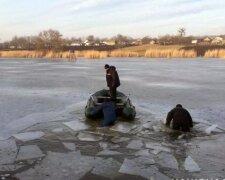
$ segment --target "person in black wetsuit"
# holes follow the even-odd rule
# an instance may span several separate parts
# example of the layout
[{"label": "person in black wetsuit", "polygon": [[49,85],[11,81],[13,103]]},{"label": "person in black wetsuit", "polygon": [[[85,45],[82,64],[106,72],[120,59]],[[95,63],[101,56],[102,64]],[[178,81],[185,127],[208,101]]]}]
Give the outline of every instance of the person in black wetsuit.
[{"label": "person in black wetsuit", "polygon": [[166,125],[169,126],[170,126],[172,120],[172,128],[176,130],[180,130],[185,132],[189,132],[191,127],[193,127],[193,123],[192,118],[189,112],[184,108],[183,108],[181,104],[177,104],[176,107],[171,110],[168,114],[166,120]]}]

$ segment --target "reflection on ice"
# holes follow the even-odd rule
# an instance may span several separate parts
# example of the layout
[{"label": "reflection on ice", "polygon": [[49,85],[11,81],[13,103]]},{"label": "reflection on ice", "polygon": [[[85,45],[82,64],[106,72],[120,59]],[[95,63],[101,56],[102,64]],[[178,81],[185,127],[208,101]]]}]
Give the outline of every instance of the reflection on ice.
[{"label": "reflection on ice", "polygon": [[41,131],[38,131],[34,132],[29,132],[21,133],[13,135],[15,138],[19,140],[24,142],[33,140],[38,139],[45,135],[45,133]]}]

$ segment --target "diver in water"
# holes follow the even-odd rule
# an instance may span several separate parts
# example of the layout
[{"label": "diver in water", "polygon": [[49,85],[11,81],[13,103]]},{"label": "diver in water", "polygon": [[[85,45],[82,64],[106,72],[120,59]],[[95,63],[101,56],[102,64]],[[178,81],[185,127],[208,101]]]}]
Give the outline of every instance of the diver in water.
[{"label": "diver in water", "polygon": [[194,127],[193,126],[193,123],[192,118],[189,112],[184,108],[183,108],[181,104],[177,104],[176,107],[171,110],[168,114],[166,120],[166,125],[169,126],[170,126],[172,120],[172,128],[176,130],[180,130],[184,132],[190,132],[190,128]]}]

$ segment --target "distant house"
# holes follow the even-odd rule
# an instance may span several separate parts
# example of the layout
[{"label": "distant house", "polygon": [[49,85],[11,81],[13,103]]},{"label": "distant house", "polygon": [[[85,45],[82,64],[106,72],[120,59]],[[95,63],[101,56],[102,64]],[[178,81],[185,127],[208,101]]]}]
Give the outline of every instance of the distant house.
[{"label": "distant house", "polygon": [[103,44],[105,45],[112,46],[116,45],[116,41],[114,40],[106,40],[108,41],[104,41]]},{"label": "distant house", "polygon": [[95,42],[94,41],[86,40],[82,43],[86,46],[94,46]]},{"label": "distant house", "polygon": [[218,36],[219,37],[215,37],[212,41],[212,44],[223,44],[224,43],[224,39],[223,38]]},{"label": "distant house", "polygon": [[196,45],[197,43],[198,45],[198,41],[199,40],[195,39],[191,41],[191,43]]},{"label": "distant house", "polygon": [[155,40],[151,40],[149,44],[153,45],[157,43]]},{"label": "distant house", "polygon": [[71,46],[81,46],[81,43],[77,42],[74,42],[69,45]]}]

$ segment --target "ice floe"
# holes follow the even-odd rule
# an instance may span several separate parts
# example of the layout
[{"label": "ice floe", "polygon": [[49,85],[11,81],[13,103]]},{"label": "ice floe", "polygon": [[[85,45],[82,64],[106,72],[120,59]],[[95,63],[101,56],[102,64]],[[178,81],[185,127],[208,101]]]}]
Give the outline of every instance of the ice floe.
[{"label": "ice floe", "polygon": [[18,150],[14,139],[8,139],[10,140],[0,141],[0,165],[6,164],[10,164],[14,162],[16,157],[16,155]]},{"label": "ice floe", "polygon": [[45,133],[41,131],[38,131],[34,132],[27,132],[23,133],[15,134],[12,136],[19,140],[24,142],[33,140],[38,139],[45,135]]},{"label": "ice floe", "polygon": [[56,128],[51,131],[55,133],[59,133],[63,132],[63,128]]},{"label": "ice floe", "polygon": [[97,162],[94,167],[92,171],[90,172],[93,174],[99,175],[105,177],[109,177],[107,178],[113,179],[120,175],[119,174],[118,172],[120,168],[121,164],[121,163],[111,158],[107,158],[109,159],[103,159]]},{"label": "ice floe", "polygon": [[147,165],[141,161],[135,159],[129,160],[131,159],[125,159],[119,171],[121,173],[123,173],[133,175],[137,175],[146,178],[150,180],[155,179],[165,180],[169,180],[171,178],[169,178],[157,170],[153,167],[149,166],[145,166]]},{"label": "ice floe", "polygon": [[120,147],[119,145],[105,142],[99,142],[99,146],[103,149],[116,149]]},{"label": "ice floe", "polygon": [[88,132],[80,132],[77,137],[78,137],[79,140],[84,141],[93,141],[93,142],[102,140],[104,138],[98,135],[93,134]]},{"label": "ice floe", "polygon": [[132,149],[141,149],[143,146],[144,145],[142,141],[140,140],[132,140],[132,142],[131,140],[127,146],[127,148]]},{"label": "ice floe", "polygon": [[0,171],[10,172],[15,171],[23,167],[23,165],[14,165],[8,164],[10,165],[0,165]]},{"label": "ice floe", "polygon": [[219,126],[216,124],[213,125],[205,129],[205,133],[209,135]]},{"label": "ice floe", "polygon": [[192,156],[188,156],[185,160],[184,165],[185,170],[189,171],[190,172],[200,172],[201,169],[200,168],[196,162],[190,157]]},{"label": "ice floe", "polygon": [[110,140],[114,143],[119,143],[124,142],[130,140],[130,138],[126,137],[115,137]]},{"label": "ice floe", "polygon": [[38,158],[40,158],[46,155],[44,154],[43,154],[39,147],[35,145],[29,145],[25,146],[21,146],[20,148],[16,159],[17,161],[26,160]]},{"label": "ice floe", "polygon": [[50,180],[63,179],[69,179],[78,180],[84,176],[87,172],[91,171],[96,163],[102,159],[86,156],[81,155],[79,151],[75,152],[71,152],[66,154],[62,153],[48,152],[46,158],[43,159],[42,164],[38,164],[34,167],[29,169],[29,170],[16,174],[16,177],[20,179],[27,180],[35,180],[46,179]]},{"label": "ice floe", "polygon": [[100,151],[97,155],[107,156],[116,155],[122,155],[122,153],[116,151],[106,150],[102,150],[104,151]]},{"label": "ice floe", "polygon": [[149,149],[142,149],[144,150],[140,150],[135,153],[135,156],[150,156]]},{"label": "ice floe", "polygon": [[84,124],[85,123],[78,121],[80,120],[77,120],[73,121],[62,123],[74,131],[78,131],[87,129],[90,127],[88,125]]},{"label": "ice floe", "polygon": [[76,150],[76,147],[74,143],[68,143],[64,142],[63,145],[68,149],[74,151]]},{"label": "ice floe", "polygon": [[134,129],[138,126],[136,125],[131,123],[125,122],[120,122],[116,124],[110,128],[111,130],[116,131],[123,133],[127,133],[132,132],[130,131]]},{"label": "ice floe", "polygon": [[175,157],[171,154],[165,153],[161,153],[157,162],[159,164],[163,167],[169,168],[172,169],[177,169],[178,171],[178,163]]},{"label": "ice floe", "polygon": [[154,150],[150,152],[153,152],[153,154],[157,154],[162,151],[169,152],[171,152],[170,148],[162,146],[160,143],[154,143],[156,142],[152,143],[154,142],[145,142],[146,148],[148,148]]}]

